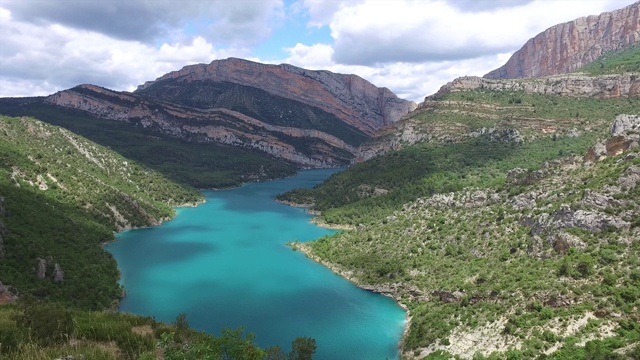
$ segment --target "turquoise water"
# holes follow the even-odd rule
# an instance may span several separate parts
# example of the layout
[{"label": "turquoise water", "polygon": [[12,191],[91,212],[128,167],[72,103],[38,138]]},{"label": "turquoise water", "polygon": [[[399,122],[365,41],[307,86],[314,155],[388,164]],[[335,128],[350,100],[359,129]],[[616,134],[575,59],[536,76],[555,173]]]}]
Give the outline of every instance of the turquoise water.
[{"label": "turquoise water", "polygon": [[402,309],[389,298],[360,289],[285,245],[289,241],[308,241],[333,232],[309,223],[311,216],[302,210],[274,202],[274,195],[296,187],[311,187],[328,177],[334,170],[306,170],[291,178],[268,182],[250,184],[230,190],[205,192],[207,202],[195,208],[180,208],[176,218],[157,227],[126,231],[117,235],[118,241],[105,246],[117,260],[127,294],[121,304],[121,311],[153,316],[159,320],[172,322],[179,313],[184,312],[191,327],[216,335],[223,327],[235,328],[242,326],[256,335],[256,342],[263,347],[278,345],[288,352],[292,340],[300,335],[315,338],[317,345],[316,359],[398,359],[398,345],[405,322],[405,315]]}]

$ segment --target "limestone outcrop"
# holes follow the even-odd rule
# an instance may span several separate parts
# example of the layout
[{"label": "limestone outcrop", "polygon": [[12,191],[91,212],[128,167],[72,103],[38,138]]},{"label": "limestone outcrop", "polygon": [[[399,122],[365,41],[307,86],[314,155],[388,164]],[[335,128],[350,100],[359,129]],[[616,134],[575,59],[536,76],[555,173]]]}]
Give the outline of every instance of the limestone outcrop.
[{"label": "limestone outcrop", "polygon": [[579,74],[562,75],[531,79],[520,80],[516,79],[490,79],[472,76],[466,76],[458,78],[444,85],[434,94],[426,97],[425,102],[436,98],[446,93],[482,89],[497,91],[522,91],[526,93],[578,97],[603,98],[636,97],[640,97],[640,74],[626,73],[619,74],[596,76],[587,76]]},{"label": "limestone outcrop", "polygon": [[621,49],[640,43],[640,2],[636,2],[627,7],[614,11],[586,17],[582,17],[572,21],[553,26],[531,39],[519,50],[515,52],[505,65],[488,73],[483,77],[491,79],[509,79],[541,77],[560,74],[574,71],[596,59],[606,52]]},{"label": "limestone outcrop", "polygon": [[611,156],[615,156],[627,150],[640,146],[640,116],[635,115],[621,114],[616,117],[610,129],[610,133],[611,137],[605,141],[598,143],[589,149],[585,156],[585,160],[590,161],[598,161]]}]

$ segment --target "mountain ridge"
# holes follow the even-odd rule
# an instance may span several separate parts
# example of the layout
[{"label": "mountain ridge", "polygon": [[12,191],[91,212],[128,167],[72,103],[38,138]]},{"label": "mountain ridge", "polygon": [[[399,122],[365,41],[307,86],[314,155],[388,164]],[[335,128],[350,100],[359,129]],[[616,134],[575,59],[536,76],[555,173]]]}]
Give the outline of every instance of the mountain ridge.
[{"label": "mountain ridge", "polygon": [[585,17],[553,26],[542,32],[526,42],[524,46],[513,54],[506,64],[488,73],[484,77],[490,79],[507,79],[541,77],[571,72],[595,60],[606,52],[618,50],[640,43],[640,1],[618,10]]}]

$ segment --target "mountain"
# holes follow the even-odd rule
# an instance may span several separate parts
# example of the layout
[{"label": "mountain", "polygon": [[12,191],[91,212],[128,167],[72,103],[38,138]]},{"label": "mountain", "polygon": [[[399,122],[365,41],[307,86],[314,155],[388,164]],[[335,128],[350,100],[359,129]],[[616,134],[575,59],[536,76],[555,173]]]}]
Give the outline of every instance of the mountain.
[{"label": "mountain", "polygon": [[257,150],[284,161],[305,167],[334,167],[349,164],[357,146],[382,127],[397,121],[415,107],[414,103],[400,99],[386,88],[379,88],[354,75],[335,74],[327,71],[311,71],[288,65],[267,65],[234,58],[214,61],[208,65],[203,64],[188,66],[140,86],[134,93],[118,92],[91,85],[83,85],[51,95],[44,102],[58,107],[80,110],[102,119],[121,121],[189,142],[216,143]]},{"label": "mountain", "polygon": [[594,16],[582,17],[576,20],[553,26],[531,39],[519,50],[515,52],[505,65],[488,73],[483,77],[491,79],[508,79],[542,77],[570,72],[590,63],[607,52],[622,49],[640,43],[640,1],[624,8]]}]

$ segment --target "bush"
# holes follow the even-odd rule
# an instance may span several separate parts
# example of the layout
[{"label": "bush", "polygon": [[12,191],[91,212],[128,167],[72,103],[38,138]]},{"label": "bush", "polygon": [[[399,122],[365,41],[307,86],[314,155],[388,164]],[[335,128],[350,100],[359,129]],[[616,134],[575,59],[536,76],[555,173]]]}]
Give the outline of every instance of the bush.
[{"label": "bush", "polygon": [[71,312],[66,309],[62,306],[56,303],[27,303],[23,303],[22,313],[16,316],[16,323],[19,329],[30,337],[34,341],[42,345],[48,345],[65,342],[73,333],[74,327]]}]

